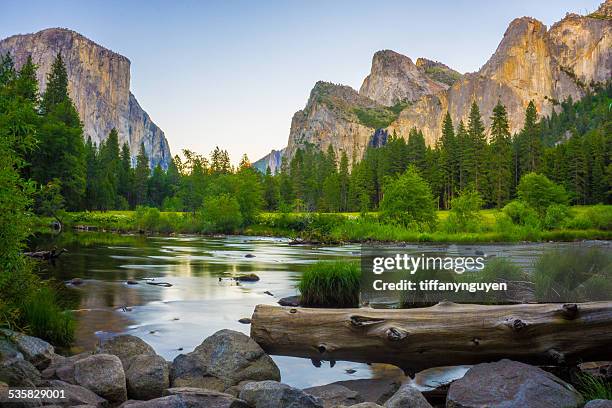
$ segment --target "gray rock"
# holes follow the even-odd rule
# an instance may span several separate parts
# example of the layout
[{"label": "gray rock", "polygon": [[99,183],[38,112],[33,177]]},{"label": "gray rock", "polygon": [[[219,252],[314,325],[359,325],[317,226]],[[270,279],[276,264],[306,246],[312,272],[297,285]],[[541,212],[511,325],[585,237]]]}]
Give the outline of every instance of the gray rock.
[{"label": "gray rock", "polygon": [[384,405],[385,408],[432,408],[421,392],[409,384],[404,384],[399,389]]},{"label": "gray rock", "polygon": [[129,401],[122,405],[121,408],[250,408],[245,402],[234,397],[228,394],[203,389],[184,387],[182,388],[173,388],[166,390],[167,396],[147,401]]},{"label": "gray rock", "polygon": [[[382,406],[372,402],[362,402],[364,403],[354,404],[356,405],[351,405],[350,408],[384,408]],[[341,407],[345,407],[343,406],[339,406]],[[335,407],[335,408],[339,408],[339,407]]]},{"label": "gray rock", "polygon": [[47,389],[63,390],[65,398],[50,399],[46,399],[44,403],[50,403],[59,406],[65,407],[84,406],[88,406],[100,408],[105,407],[108,405],[106,400],[88,389],[84,387],[68,383],[58,380],[49,380],[41,383],[39,387]]},{"label": "gray rock", "polygon": [[29,362],[25,360],[17,358],[9,359],[0,362],[0,381],[7,383],[10,387],[35,387],[41,380],[41,376],[39,371]]},{"label": "gray rock", "polygon": [[205,388],[217,391],[222,391],[243,381],[250,380],[256,381],[269,380],[280,380],[280,371],[274,362],[261,348],[254,340],[244,334],[230,330],[221,330],[208,338],[192,352],[187,354],[182,354],[176,357],[172,364],[170,375],[170,382],[172,387],[188,387]]},{"label": "gray rock", "polygon": [[161,356],[139,355],[131,358],[129,367],[125,372],[128,394],[130,398],[141,400],[147,400],[157,398],[163,396],[163,391],[169,387],[169,369],[168,364]]},{"label": "gray rock", "polygon": [[15,347],[23,356],[29,362],[39,369],[44,369],[49,365],[55,354],[53,346],[45,341],[41,339],[6,329],[0,329],[0,336],[11,342]]},{"label": "gray rock", "polygon": [[99,353],[115,355],[120,358],[125,370],[129,365],[129,360],[136,355],[157,355],[151,346],[141,339],[135,336],[129,335],[120,335],[109,339],[102,344],[97,350]]},{"label": "gray rock", "polygon": [[599,399],[595,400],[592,400],[587,403],[584,407],[585,408],[612,408],[612,400],[608,400]]},{"label": "gray rock", "polygon": [[74,365],[74,377],[76,384],[87,388],[112,403],[121,403],[127,399],[126,379],[121,361],[117,356],[108,354],[96,354],[77,361]]},{"label": "gray rock", "polygon": [[338,384],[358,392],[366,402],[374,402],[380,405],[384,404],[399,388],[401,384],[398,380],[392,379],[360,379],[356,380],[352,380],[335,382],[334,384]]},{"label": "gray rock", "polygon": [[22,353],[18,351],[14,344],[5,338],[0,337],[0,361],[16,358],[23,359],[24,357]]},{"label": "gray rock", "polygon": [[259,382],[252,382],[245,385],[240,393],[240,399],[244,400],[251,406],[255,408],[277,408],[281,407],[302,408],[323,408],[324,406],[322,401],[316,397],[309,395],[303,391],[275,381],[263,381]]},{"label": "gray rock", "polygon": [[76,384],[74,377],[74,366],[75,362],[93,355],[91,352],[86,352],[67,357],[56,355],[49,366],[42,373],[42,377],[45,379],[56,379],[73,384]]},{"label": "gray rock", "polygon": [[242,381],[238,384],[230,387],[225,390],[224,392],[233,396],[238,397],[243,387],[247,384],[254,381],[250,380],[245,380],[247,381]]},{"label": "gray rock", "polygon": [[350,406],[364,401],[360,394],[358,392],[341,385],[332,383],[327,385],[312,387],[304,389],[306,393],[317,397],[322,401],[325,408],[329,408],[341,405]]},{"label": "gray rock", "polygon": [[518,407],[543,408],[561,407],[568,408],[581,407],[583,403],[582,396],[570,385],[551,374],[537,367],[505,359],[498,362],[479,364],[472,367],[464,377],[453,382],[449,389],[446,406],[452,408],[506,407],[511,408]]},{"label": "gray rock", "polygon": [[290,297],[285,297],[280,299],[278,302],[279,305],[284,306],[290,306],[295,307],[300,306],[300,296],[288,296]]}]

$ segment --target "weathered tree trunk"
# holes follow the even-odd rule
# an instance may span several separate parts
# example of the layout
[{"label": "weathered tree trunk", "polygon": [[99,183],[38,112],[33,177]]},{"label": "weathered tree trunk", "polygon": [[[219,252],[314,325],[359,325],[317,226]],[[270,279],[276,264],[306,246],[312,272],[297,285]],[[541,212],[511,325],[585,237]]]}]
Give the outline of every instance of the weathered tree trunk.
[{"label": "weathered tree trunk", "polygon": [[478,363],[506,358],[534,364],[560,364],[580,361],[604,360],[612,358],[612,302],[596,302],[577,304],[531,304],[488,306],[443,302],[433,307],[413,309],[313,309],[258,305],[252,317],[251,336],[269,354],[305,357],[321,360],[344,360],[362,362],[391,363],[411,373],[430,367]]},{"label": "weathered tree trunk", "polygon": [[58,258],[63,253],[68,251],[66,249],[62,249],[58,251],[57,249],[53,249],[49,251],[47,251],[25,252],[24,255],[33,258],[45,260],[52,260]]}]

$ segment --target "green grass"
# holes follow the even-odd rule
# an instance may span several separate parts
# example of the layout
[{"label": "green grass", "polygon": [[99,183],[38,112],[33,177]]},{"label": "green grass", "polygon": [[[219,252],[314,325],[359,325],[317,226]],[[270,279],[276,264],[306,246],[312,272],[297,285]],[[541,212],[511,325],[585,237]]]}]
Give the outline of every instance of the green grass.
[{"label": "green grass", "polygon": [[319,262],[308,267],[306,271],[302,274],[298,287],[301,295],[301,304],[310,307],[335,307],[339,308],[348,307],[358,307],[359,303],[360,283],[360,267],[358,262],[346,262],[339,261],[335,262]]},{"label": "green grass", "polygon": [[577,384],[576,384],[579,391],[584,397],[585,401],[589,401],[599,399],[608,400],[612,400],[612,384],[608,383],[604,379],[587,374],[581,374],[578,378]]},{"label": "green grass", "polygon": [[42,338],[57,346],[68,346],[74,341],[75,321],[71,313],[67,311],[62,310],[58,304],[56,293],[53,289],[47,286],[43,286],[30,295],[26,300],[23,307],[24,318],[27,323],[27,332],[36,337]]}]

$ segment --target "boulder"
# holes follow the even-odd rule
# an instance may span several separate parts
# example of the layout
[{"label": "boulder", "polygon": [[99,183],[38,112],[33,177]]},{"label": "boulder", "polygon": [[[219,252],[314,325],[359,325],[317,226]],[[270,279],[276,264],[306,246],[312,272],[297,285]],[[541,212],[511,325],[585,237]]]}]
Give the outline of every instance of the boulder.
[{"label": "boulder", "polygon": [[180,388],[172,388],[165,391],[166,396],[148,401],[129,401],[123,404],[120,408],[250,408],[245,402],[234,397],[228,394],[198,388],[182,387]]},{"label": "boulder", "polygon": [[230,330],[221,330],[204,340],[192,353],[178,355],[173,362],[170,373],[170,382],[172,387],[189,387],[204,388],[218,391],[222,391],[247,380],[257,381],[268,380],[280,380],[280,371],[274,362],[255,341],[242,333]]},{"label": "boulder", "polygon": [[243,274],[238,276],[234,278],[236,281],[243,282],[256,282],[260,280],[260,279],[256,274],[252,273],[248,274]]},{"label": "boulder", "polygon": [[224,392],[233,396],[238,397],[243,387],[247,384],[254,381],[246,380],[248,381],[242,381],[238,384],[230,387],[225,390]]},{"label": "boulder", "polygon": [[577,372],[581,374],[587,374],[593,377],[597,377],[604,381],[612,382],[612,361],[596,361],[594,362],[585,362],[577,365]]},{"label": "boulder", "polygon": [[45,403],[50,403],[59,406],[68,406],[72,407],[77,406],[88,406],[100,408],[107,406],[107,401],[85,387],[67,383],[59,380],[49,380],[41,383],[40,388],[50,389],[63,390],[65,398],[49,399],[45,399]]},{"label": "boulder", "polygon": [[16,357],[14,358],[5,360],[0,363],[0,381],[4,382],[12,387],[35,387],[41,380],[41,376],[39,371],[28,361]]},{"label": "boulder", "polygon": [[408,383],[401,386],[397,392],[388,400],[384,404],[384,408],[402,408],[406,407],[415,408],[432,408],[432,407],[422,394],[422,393]]},{"label": "boulder", "polygon": [[319,398],[322,402],[325,408],[329,408],[337,406],[351,406],[358,403],[365,402],[358,392],[341,385],[332,383],[327,385],[312,387],[304,389],[304,392]]},{"label": "boulder", "polygon": [[397,379],[358,379],[356,380],[349,380],[336,382],[332,384],[338,384],[350,389],[358,392],[364,400],[366,402],[374,402],[380,405],[384,404],[389,398],[391,398],[399,388],[401,384]]},{"label": "boulder", "polygon": [[612,408],[612,400],[606,400],[599,399],[595,400],[592,400],[587,403],[584,407],[585,408]]},{"label": "boulder", "polygon": [[450,387],[447,397],[447,408],[475,408],[496,406],[509,408],[516,407],[545,408],[556,407],[575,408],[583,406],[582,396],[570,385],[540,368],[505,359],[497,362],[480,364],[471,367],[464,377],[453,382]]},{"label": "boulder", "polygon": [[121,403],[127,399],[126,379],[121,361],[117,356],[108,354],[96,354],[77,361],[74,365],[74,377],[76,384],[85,387],[106,399],[112,404]]},{"label": "boulder", "polygon": [[277,303],[282,306],[289,306],[296,307],[300,306],[300,296],[288,296],[290,297],[285,297],[280,299]]},{"label": "boulder", "polygon": [[53,346],[45,341],[41,339],[6,329],[0,329],[0,337],[3,337],[14,345],[17,350],[22,354],[25,359],[41,370],[45,368],[49,365],[55,354]]},{"label": "boulder", "polygon": [[0,362],[6,360],[15,358],[22,359],[24,358],[23,354],[16,348],[14,344],[5,338],[0,337]]},{"label": "boulder", "polygon": [[281,407],[302,408],[324,408],[323,402],[318,398],[308,394],[303,391],[275,381],[262,381],[260,382],[252,382],[245,385],[240,393],[240,398],[248,403],[251,407],[258,408],[277,408]]},{"label": "boulder", "polygon": [[[382,406],[372,402],[362,402],[364,403],[354,404],[356,405],[351,405],[350,408],[384,408]],[[345,406],[338,406],[334,408],[338,408],[343,407]]]},{"label": "boulder", "polygon": [[163,391],[169,387],[169,370],[168,363],[160,356],[156,355],[152,356],[143,354],[131,358],[129,367],[125,372],[128,395],[131,398],[139,400],[147,400],[157,398],[163,396]]},{"label": "boulder", "polygon": [[56,379],[73,384],[76,384],[74,377],[74,366],[75,362],[88,357],[92,355],[91,351],[78,354],[68,357],[64,357],[56,355],[49,366],[42,373],[42,377],[45,379]]},{"label": "boulder", "polygon": [[157,355],[151,346],[141,339],[132,335],[120,335],[111,338],[104,342],[97,350],[99,353],[115,355],[120,358],[125,370],[129,365],[129,359],[137,355]]}]

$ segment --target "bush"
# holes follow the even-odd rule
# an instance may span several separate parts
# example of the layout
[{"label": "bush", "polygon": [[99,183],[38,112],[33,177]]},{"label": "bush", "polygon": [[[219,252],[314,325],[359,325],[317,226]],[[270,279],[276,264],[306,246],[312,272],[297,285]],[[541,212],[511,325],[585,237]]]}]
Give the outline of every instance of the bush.
[{"label": "bush", "polygon": [[161,216],[159,209],[151,207],[139,206],[136,209],[134,217],[135,217],[135,224],[137,229],[141,231],[159,231],[160,221]]},{"label": "bush", "polygon": [[575,217],[568,221],[566,225],[568,228],[579,229],[597,229],[607,231],[612,230],[612,206],[608,205],[600,205],[602,204],[590,207],[585,210],[578,213]]},{"label": "bush", "polygon": [[535,227],[539,227],[539,221],[538,214],[530,207],[521,201],[514,200],[509,203],[502,209],[503,213],[507,215],[511,220],[513,224],[519,225]]},{"label": "bush", "polygon": [[562,227],[567,219],[569,218],[570,212],[569,207],[565,205],[561,204],[552,204],[546,209],[546,213],[543,224],[546,229],[553,229]]},{"label": "bush", "polygon": [[437,221],[436,208],[430,188],[426,181],[421,177],[414,166],[410,166],[402,175],[395,179],[390,179],[386,184],[384,188],[384,195],[380,207],[380,217],[382,221],[400,224],[405,227],[421,230],[434,230]]},{"label": "bush", "polygon": [[316,307],[357,307],[359,304],[360,282],[360,266],[358,262],[348,262],[338,261],[336,262],[319,262],[309,267],[302,275],[298,286],[301,296],[301,304],[305,306]]},{"label": "bush", "polygon": [[446,221],[444,227],[446,231],[451,233],[464,232],[478,232],[481,228],[480,224],[481,220],[480,210],[483,202],[480,194],[476,191],[465,191],[458,197],[454,198],[451,202],[451,209],[448,217]]},{"label": "bush", "polygon": [[521,177],[517,190],[519,199],[537,211],[540,215],[544,215],[548,207],[553,204],[567,204],[568,198],[566,191],[562,186],[556,184],[543,175],[535,173],[529,173]]},{"label": "bush", "polygon": [[576,302],[602,300],[610,300],[612,292],[612,254],[606,252],[597,248],[568,248],[561,250],[556,250],[545,252],[536,263],[533,277],[535,285],[536,296],[539,301],[552,302]]},{"label": "bush", "polygon": [[241,227],[243,220],[238,201],[233,197],[228,194],[224,193],[217,196],[209,196],[204,199],[204,203],[199,212],[199,216],[202,222],[202,228],[204,232],[225,233],[233,233]]}]

